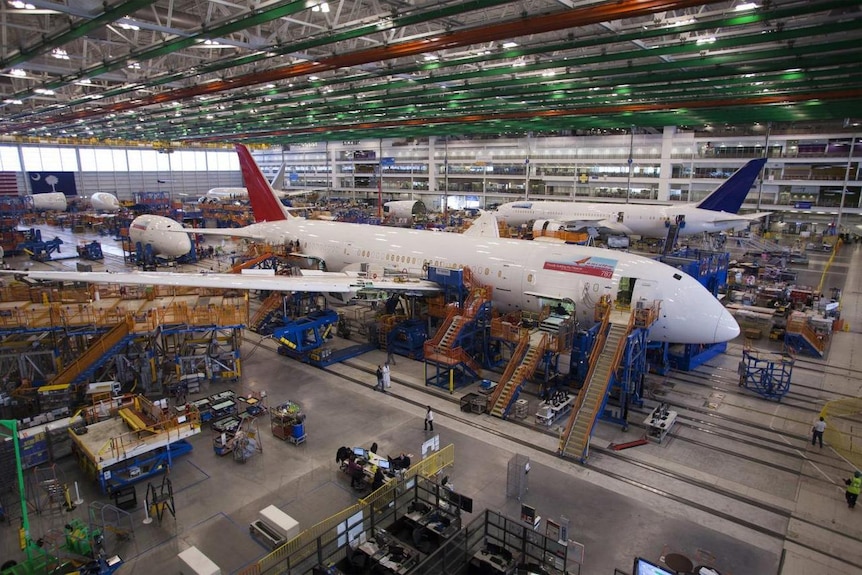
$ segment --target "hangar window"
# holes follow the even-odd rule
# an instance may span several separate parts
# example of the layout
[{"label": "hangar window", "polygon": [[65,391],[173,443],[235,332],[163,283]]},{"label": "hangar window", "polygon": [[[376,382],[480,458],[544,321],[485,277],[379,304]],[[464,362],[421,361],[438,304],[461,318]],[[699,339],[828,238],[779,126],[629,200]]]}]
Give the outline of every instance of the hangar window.
[{"label": "hangar window", "polygon": [[527,282],[530,284],[534,283],[533,282],[533,274],[529,273],[527,277]]}]

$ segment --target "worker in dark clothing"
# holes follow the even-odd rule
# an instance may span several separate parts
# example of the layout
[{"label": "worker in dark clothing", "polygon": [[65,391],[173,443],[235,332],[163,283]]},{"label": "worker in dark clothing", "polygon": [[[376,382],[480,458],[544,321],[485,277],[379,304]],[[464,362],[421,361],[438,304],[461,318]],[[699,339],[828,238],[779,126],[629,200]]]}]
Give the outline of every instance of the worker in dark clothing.
[{"label": "worker in dark clothing", "polygon": [[351,479],[351,487],[355,488],[359,488],[362,486],[362,482],[364,475],[363,468],[357,462],[354,454],[351,454],[348,460],[347,468],[347,472]]},{"label": "worker in dark clothing", "polygon": [[390,463],[390,467],[394,470],[405,469],[409,469],[411,462],[410,457],[405,453],[401,453],[399,456],[394,458],[388,457]]},{"label": "worker in dark clothing", "polygon": [[374,390],[384,391],[383,382],[383,373],[382,366],[378,365],[377,367],[376,374],[377,384]]},{"label": "worker in dark clothing", "polygon": [[374,442],[369,449],[369,452],[376,455],[378,448],[378,444],[375,442]]},{"label": "worker in dark clothing", "polygon": [[372,485],[372,491],[375,491],[384,485],[385,478],[382,470],[378,467],[373,478]]},{"label": "worker in dark clothing", "polygon": [[845,480],[845,484],[847,485],[845,495],[849,508],[854,508],[859,495],[862,490],[862,472],[857,470],[851,478]]}]

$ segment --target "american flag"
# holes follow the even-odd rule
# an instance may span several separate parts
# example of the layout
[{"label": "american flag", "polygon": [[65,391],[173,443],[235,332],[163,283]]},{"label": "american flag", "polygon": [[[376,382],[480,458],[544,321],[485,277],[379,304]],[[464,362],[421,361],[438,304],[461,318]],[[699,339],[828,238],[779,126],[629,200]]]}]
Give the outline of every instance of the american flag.
[{"label": "american flag", "polygon": [[16,196],[19,194],[18,185],[18,178],[16,172],[0,172],[0,196],[12,195]]}]

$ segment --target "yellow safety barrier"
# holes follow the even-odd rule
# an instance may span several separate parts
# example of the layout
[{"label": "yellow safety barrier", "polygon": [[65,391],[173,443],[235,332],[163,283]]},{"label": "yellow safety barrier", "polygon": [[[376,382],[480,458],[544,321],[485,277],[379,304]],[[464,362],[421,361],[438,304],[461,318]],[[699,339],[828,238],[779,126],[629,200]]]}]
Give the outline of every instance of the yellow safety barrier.
[{"label": "yellow safety barrier", "polygon": [[825,418],[827,425],[824,435],[824,440],[837,452],[857,468],[862,468],[862,431],[857,423],[862,415],[862,398],[850,398],[831,401],[826,404],[821,412],[821,416]]},{"label": "yellow safety barrier", "polygon": [[317,552],[317,540],[329,531],[336,529],[338,525],[360,512],[367,513],[372,506],[376,509],[392,500],[396,491],[401,483],[417,476],[429,477],[454,464],[454,445],[451,444],[429,455],[406,471],[401,481],[391,481],[354,505],[326,519],[307,529],[256,563],[248,566],[240,571],[238,575],[250,575],[287,573],[292,566]]}]

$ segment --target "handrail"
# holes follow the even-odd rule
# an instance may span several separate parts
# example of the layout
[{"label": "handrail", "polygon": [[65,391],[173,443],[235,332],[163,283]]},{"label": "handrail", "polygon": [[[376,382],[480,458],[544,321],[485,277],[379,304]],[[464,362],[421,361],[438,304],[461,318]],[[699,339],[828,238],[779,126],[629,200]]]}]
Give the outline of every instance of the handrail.
[{"label": "handrail", "polygon": [[[591,384],[592,380],[598,361],[598,355],[603,351],[607,336],[608,328],[610,321],[611,306],[604,306],[604,312],[601,325],[598,336],[591,352],[589,362],[590,366],[585,380],[585,384],[579,392],[572,410],[572,415],[568,420],[562,435],[559,448],[561,452],[565,446],[564,443],[567,442],[573,426],[585,398],[588,389]],[[600,307],[597,303],[596,310]]]},{"label": "handrail", "polygon": [[786,332],[802,335],[808,342],[822,353],[826,348],[826,342],[808,323],[806,318],[795,318],[791,317],[787,322],[786,327]]},{"label": "handrail", "polygon": [[[508,382],[523,359],[529,346],[529,336],[527,335],[520,340],[516,348],[513,352],[510,360],[505,370],[489,400],[490,405],[496,405],[503,392],[504,385]],[[516,357],[518,361],[514,361]]]},{"label": "handrail", "polygon": [[[611,365],[617,367],[619,366],[622,359],[623,352],[625,349],[625,340],[631,332],[634,325],[635,318],[635,314],[631,314],[629,318],[629,322],[626,326],[626,330],[619,342],[611,360]],[[591,429],[598,416],[598,404],[602,401],[603,397],[596,397],[596,405],[593,405],[588,413],[592,414],[590,421],[590,427]],[[587,400],[585,395],[581,405],[578,409],[583,409],[583,402]],[[608,382],[612,376],[614,372],[612,370],[608,375]],[[591,387],[594,382],[590,382]],[[607,384],[607,381],[601,383]]]},{"label": "handrail", "polygon": [[76,377],[100,357],[104,356],[112,347],[121,341],[130,332],[132,324],[128,317],[126,320],[119,323],[113,328],[101,336],[95,341],[80,355],[71,362],[50,381],[52,385],[70,384]]},{"label": "handrail", "polygon": [[312,543],[354,515],[391,496],[401,483],[417,476],[431,477],[448,466],[454,465],[454,445],[450,444],[430,455],[408,469],[401,480],[389,482],[365,498],[336,514],[325,519],[305,530],[255,563],[246,567],[239,571],[240,575],[256,575],[266,572],[280,573],[288,571],[291,565],[284,565],[284,570],[279,570],[279,564],[291,559],[291,564],[301,561],[309,556],[314,551]]}]

